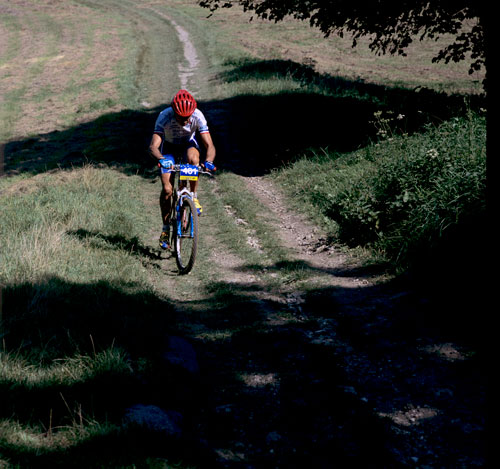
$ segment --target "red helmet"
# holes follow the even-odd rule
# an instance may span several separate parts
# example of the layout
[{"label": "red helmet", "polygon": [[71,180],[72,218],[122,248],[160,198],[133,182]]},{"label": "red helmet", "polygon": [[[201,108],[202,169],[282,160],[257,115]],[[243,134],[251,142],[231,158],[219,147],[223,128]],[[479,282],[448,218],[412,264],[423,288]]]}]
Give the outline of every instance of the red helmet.
[{"label": "red helmet", "polygon": [[192,115],[196,108],[197,104],[195,100],[191,94],[188,91],[180,89],[174,97],[172,101],[171,105],[176,114],[183,117],[188,117]]}]

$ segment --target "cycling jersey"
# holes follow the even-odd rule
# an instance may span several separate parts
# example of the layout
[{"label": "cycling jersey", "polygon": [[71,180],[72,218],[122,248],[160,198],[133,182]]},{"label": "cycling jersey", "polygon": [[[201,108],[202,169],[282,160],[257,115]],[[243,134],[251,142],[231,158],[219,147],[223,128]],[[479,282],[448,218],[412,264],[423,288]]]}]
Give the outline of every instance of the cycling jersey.
[{"label": "cycling jersey", "polygon": [[166,142],[177,145],[185,144],[195,139],[196,132],[203,133],[209,133],[207,122],[202,112],[198,109],[196,109],[189,119],[188,123],[184,126],[180,125],[175,118],[174,112],[171,106],[162,111],[157,119],[154,132],[160,135],[164,140]]}]

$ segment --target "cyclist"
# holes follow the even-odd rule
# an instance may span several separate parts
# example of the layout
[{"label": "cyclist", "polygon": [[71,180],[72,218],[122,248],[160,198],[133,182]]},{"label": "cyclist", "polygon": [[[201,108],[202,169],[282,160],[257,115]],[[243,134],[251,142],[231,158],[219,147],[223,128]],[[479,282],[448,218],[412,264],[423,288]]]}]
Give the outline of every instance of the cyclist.
[{"label": "cyclist", "polygon": [[[161,112],[157,119],[149,149],[151,155],[158,160],[162,189],[160,196],[160,204],[163,226],[159,241],[160,246],[164,249],[169,249],[168,241],[170,230],[170,218],[173,188],[175,173],[171,173],[170,165],[177,163],[186,163],[198,165],[200,160],[200,147],[196,139],[196,133],[205,147],[206,159],[203,165],[207,171],[214,171],[215,167],[213,163],[216,151],[208,127],[207,122],[202,112],[197,108],[197,104],[193,96],[188,91],[180,89],[175,95],[170,106]],[[197,196],[198,181],[190,181],[190,189],[194,194],[194,202],[199,214],[203,212]]]}]

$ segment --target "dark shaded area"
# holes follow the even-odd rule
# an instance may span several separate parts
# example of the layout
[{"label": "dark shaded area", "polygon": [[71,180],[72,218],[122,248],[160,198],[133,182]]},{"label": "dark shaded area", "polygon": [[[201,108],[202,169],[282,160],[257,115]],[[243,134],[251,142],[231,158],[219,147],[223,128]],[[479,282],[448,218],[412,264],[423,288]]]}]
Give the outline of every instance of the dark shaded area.
[{"label": "dark shaded area", "polygon": [[[93,347],[100,350],[113,344],[120,349],[124,345],[130,354],[137,356],[143,352],[144,343],[153,348],[160,337],[170,330],[174,313],[171,306],[148,292],[138,290],[136,285],[112,285],[103,281],[92,284],[70,284],[56,277],[49,277],[43,283],[8,286],[3,287],[3,316],[9,339],[7,345],[10,350],[18,350],[29,360],[33,359],[33,364],[43,364],[48,361],[77,352],[93,354]],[[13,327],[19,322],[27,321],[29,328]],[[142,335],[135,334],[134,330],[142,330]],[[8,326],[12,320],[14,326]]]},{"label": "dark shaded area", "polygon": [[[312,461],[316,467],[328,467],[332,462],[353,461],[368,467],[398,467],[387,448],[393,445],[386,423],[375,415],[366,404],[344,391],[345,378],[336,356],[328,348],[310,343],[304,331],[316,327],[315,321],[300,325],[267,327],[258,302],[249,302],[246,295],[235,292],[233,304],[201,321],[208,331],[218,331],[222,325],[234,332],[229,341],[194,341],[201,372],[194,375],[163,360],[167,337],[178,332],[194,317],[186,303],[184,313],[175,313],[168,303],[140,290],[134,292],[131,285],[87,284],[69,284],[57,278],[49,278],[42,284],[27,284],[4,288],[3,323],[5,351],[41,366],[76,353],[92,355],[111,346],[121,350],[129,360],[130,370],[107,371],[70,384],[21,384],[4,379],[0,382],[1,418],[14,418],[24,423],[49,425],[49,413],[55,432],[58,426],[71,424],[80,411],[85,418],[105,420],[118,426],[110,432],[63,451],[53,451],[46,454],[2,443],[1,454],[24,467],[37,463],[58,467],[71,463],[73,467],[100,467],[102,460],[125,464],[155,455],[173,460],[179,459],[197,467],[207,467],[207,461],[217,459],[214,450],[240,438],[253,449],[248,461],[258,466],[281,465],[290,467]],[[125,408],[139,402],[180,411],[186,420],[181,441],[172,441],[154,433],[134,433],[133,429],[119,428]],[[276,382],[254,388],[245,384],[241,375],[273,373]],[[265,310],[279,310],[282,306],[269,301]],[[214,306],[210,299],[203,310],[210,311]],[[220,467],[243,467],[236,462]],[[73,458],[78,458],[80,466],[73,466]]]},{"label": "dark shaded area", "polygon": [[[49,379],[33,382],[12,381],[4,377],[0,382],[0,418],[10,418],[29,425],[42,425],[50,432],[56,433],[61,426],[84,423],[93,419],[113,425],[108,434],[99,434],[79,446],[45,452],[4,442],[0,446],[0,454],[25,467],[106,467],[101,464],[129,464],[154,455],[172,458],[192,459],[189,452],[202,443],[192,439],[193,421],[186,418],[183,441],[168,441],[153,432],[121,426],[125,408],[138,403],[161,405],[192,415],[196,414],[200,388],[195,377],[189,375],[163,359],[169,337],[176,331],[177,323],[176,314],[169,303],[133,285],[111,285],[105,282],[90,284],[70,284],[52,276],[41,284],[26,284],[3,288],[3,318],[2,329],[4,352],[37,368],[47,367],[67,358],[83,355],[91,357],[109,349],[118,350],[129,367],[108,368],[104,365],[95,372],[67,383]],[[200,446],[196,456],[202,458],[207,456]]]},{"label": "dark shaded area", "polygon": [[433,322],[441,329],[446,331],[463,341],[472,343],[486,353],[492,345],[490,341],[489,330],[495,309],[493,296],[491,272],[496,258],[495,251],[489,230],[490,214],[479,211],[452,228],[428,251],[421,248],[415,256],[412,266],[405,274],[414,289],[424,291],[432,305]]},{"label": "dark shaded area", "polygon": [[[459,340],[481,350],[486,355],[491,343],[488,339],[487,326],[494,315],[495,305],[492,301],[491,280],[484,275],[493,267],[490,245],[485,240],[488,220],[481,213],[467,224],[458,225],[444,236],[433,246],[422,246],[415,254],[413,264],[398,274],[389,287],[395,291],[415,291],[425,301],[425,309],[419,313],[423,322],[437,334],[441,334],[443,340]],[[294,261],[282,261],[270,266],[262,264],[247,264],[243,270],[253,272],[257,275],[264,270],[271,272],[291,272],[295,271],[315,274],[319,273],[348,278],[365,278],[380,275],[394,268],[388,263],[367,264],[361,267],[349,268],[344,267],[334,268],[314,266],[302,260]],[[351,297],[345,291],[338,291],[340,297]],[[251,292],[256,286],[249,285],[243,290]],[[322,311],[322,315],[328,317],[328,312]],[[329,295],[336,296],[333,291]],[[322,310],[318,302],[318,310]]]},{"label": "dark shaded area", "polygon": [[58,168],[68,168],[77,167],[87,163],[101,163],[113,165],[128,173],[134,174],[143,169],[153,166],[153,161],[149,159],[146,152],[151,138],[152,132],[157,115],[162,109],[158,109],[154,111],[122,111],[118,113],[105,115],[91,122],[84,123],[72,128],[52,132],[24,140],[7,142],[4,150],[5,166],[4,171],[6,175],[24,172],[30,172],[34,174]]},{"label": "dark shaded area", "polygon": [[292,78],[305,86],[317,86],[328,91],[330,97],[306,92],[285,92],[270,96],[241,96],[225,101],[224,106],[228,105],[230,118],[226,131],[232,143],[231,148],[237,150],[236,161],[229,167],[248,175],[260,174],[289,162],[308,148],[325,147],[332,151],[349,152],[366,145],[375,138],[376,131],[372,123],[375,111],[392,112],[394,118],[399,114],[405,115],[400,128],[394,128],[395,132],[402,131],[410,133],[421,131],[426,124],[437,123],[465,113],[468,108],[477,109],[486,104],[483,96],[448,95],[423,88],[410,89],[388,87],[367,83],[361,80],[355,81],[316,72],[310,66],[287,60],[268,60],[245,63],[221,76],[221,80],[229,82],[249,79]]},{"label": "dark shaded area", "polygon": [[122,235],[115,235],[111,236],[102,234],[98,232],[91,232],[85,229],[80,229],[73,232],[68,232],[68,234],[89,242],[93,247],[101,247],[106,244],[111,249],[119,249],[147,259],[148,260],[156,260],[162,258],[158,250],[154,249],[150,246],[146,246],[142,245],[137,237],[130,239],[128,239]]},{"label": "dark shaded area", "polygon": [[[219,101],[199,102],[200,109],[206,114],[218,152],[217,163],[219,167],[247,175],[258,175],[291,161],[308,148],[327,147],[333,151],[348,152],[368,144],[375,135],[375,129],[372,123],[374,111],[388,111],[405,116],[404,131],[411,133],[422,129],[425,124],[439,122],[464,113],[469,108],[485,107],[484,96],[451,96],[423,88],[412,90],[386,87],[317,73],[309,66],[285,60],[271,60],[244,63],[219,78],[228,82],[247,79],[268,79],[272,77],[291,77],[304,85],[318,85],[328,90],[331,95],[326,96],[309,92],[286,92],[271,96],[246,95]],[[149,178],[154,164],[147,151],[156,117],[166,105],[151,110],[137,111],[126,110],[118,113],[105,115],[93,121],[65,130],[53,132],[25,140],[8,142],[5,146],[5,174],[29,171],[35,173],[55,168],[77,166],[87,162],[111,164],[128,173],[139,173]]]},{"label": "dark shaded area", "polygon": [[280,261],[273,265],[253,264],[245,266],[245,271],[251,271],[260,272],[264,270],[269,271],[301,271],[313,273],[323,273],[333,275],[337,277],[366,277],[372,275],[382,274],[386,272],[390,269],[390,265],[381,263],[377,264],[368,265],[361,267],[339,267],[335,268],[314,266],[303,260],[283,260],[285,261]]},{"label": "dark shaded area", "polygon": [[[202,302],[184,303],[182,310],[132,285],[88,284],[69,284],[57,278],[49,278],[43,283],[8,287],[4,290],[3,327],[5,352],[22,357],[38,366],[78,353],[91,355],[112,346],[125,355],[131,368],[95,374],[73,384],[21,384],[3,379],[0,383],[1,417],[47,426],[50,411],[54,430],[60,425],[70,425],[80,411],[85,418],[104,420],[114,425],[108,433],[95,436],[74,447],[41,454],[25,447],[2,443],[0,453],[21,466],[69,467],[115,467],[133,463],[147,468],[146,458],[159,457],[196,467],[352,467],[386,468],[406,467],[407,444],[423,463],[456,466],[465,455],[479,461],[484,457],[485,379],[483,355],[479,353],[457,362],[448,361],[425,348],[458,338],[452,329],[444,327],[427,300],[400,282],[359,289],[320,289],[309,292],[300,308],[267,299],[263,305],[259,291],[232,283],[232,297],[223,309],[217,294]],[[170,438],[160,433],[125,427],[121,424],[126,407],[139,403],[175,410],[183,416],[183,431],[180,437]],[[191,372],[164,360],[168,338],[194,326],[208,334],[227,331],[226,338],[205,340],[186,336],[195,349],[200,372]],[[393,422],[382,413],[406,412],[418,407],[438,410],[418,424],[422,439],[407,441],[405,426],[395,432]],[[296,315],[297,321],[269,322],[269,317]],[[344,276],[362,276],[369,273],[357,269]],[[441,447],[444,441],[447,445],[452,433],[453,446]]]},{"label": "dark shaded area", "polygon": [[[481,375],[482,355],[458,364],[440,363],[440,375],[426,375],[426,360],[439,360],[422,353],[423,346],[458,336],[480,342],[481,330],[469,334],[468,308],[483,304],[467,294],[471,274],[464,272],[462,286],[436,269],[422,286],[430,295],[413,294],[415,279],[405,274],[397,284],[357,290],[336,289],[311,291],[299,311],[271,300],[262,301],[254,286],[213,285],[214,296],[206,301],[174,306],[135,285],[71,284],[52,276],[42,282],[3,287],[3,350],[37,366],[46,366],[54,360],[116,347],[128,358],[130,369],[96,375],[75,384],[22,385],[3,379],[0,383],[0,417],[18,419],[22,424],[46,425],[51,408],[55,425],[68,425],[79,407],[87,418],[108,419],[117,429],[72,448],[43,454],[22,447],[2,443],[1,454],[22,467],[107,467],[131,464],[147,468],[146,458],[155,456],[197,467],[352,467],[383,468],[402,467],[402,446],[413,443],[423,465],[436,462],[425,450],[450,433],[457,445],[442,449],[441,465],[455,468],[465,453],[484,458],[480,425],[484,416]],[[318,75],[309,68],[285,60],[245,64],[223,79],[292,74],[305,82],[326,81],[332,89],[332,98],[308,93],[285,93],[274,96],[241,96],[219,102],[200,102],[200,107],[207,115],[218,151],[218,167],[253,176],[294,160],[305,148],[324,146],[337,151],[351,151],[368,143],[375,133],[370,123],[377,109],[407,114],[410,131],[463,112],[463,97],[449,97],[426,90],[395,90]],[[154,177],[153,165],[146,152],[156,117],[161,108],[148,111],[124,111],[72,128],[21,141],[8,142],[5,148],[6,175],[24,171],[36,173],[90,163],[105,163],[129,174]],[[179,440],[119,426],[126,407],[139,402],[179,411],[184,417],[183,435]],[[209,334],[228,330],[228,338],[207,340],[189,338],[197,353],[201,372],[193,374],[164,360],[168,336],[179,335],[194,323]],[[412,405],[434,405],[441,413],[426,421],[423,441],[405,441],[404,427],[396,438],[392,422],[374,409],[400,410]],[[153,249],[121,236],[107,236],[81,229],[71,234],[80,240],[134,252],[147,267],[156,268],[159,260]],[[459,264],[459,241],[443,252],[442,265],[473,269]],[[373,361],[369,367],[346,370],[346,357],[369,353]],[[298,321],[269,324],[267,315],[293,312]],[[445,391],[440,396],[430,393],[436,386],[451,387],[458,408],[451,407]],[[361,277],[367,273],[358,269],[326,274]],[[469,434],[457,425],[457,419],[477,423]],[[477,379],[468,389],[460,388],[465,374]],[[311,267],[295,264],[273,266],[276,270]],[[348,374],[358,376],[356,384],[347,379]],[[221,310],[220,301],[231,304]],[[245,266],[258,271],[262,266]]]},{"label": "dark shaded area", "polygon": [[[368,406],[345,391],[346,381],[338,359],[332,352],[331,348],[309,343],[303,332],[313,327],[313,323],[301,327],[285,326],[262,329],[248,329],[233,335],[231,341],[209,347],[204,355],[205,369],[210,372],[214,400],[208,415],[209,427],[204,421],[205,431],[209,431],[212,439],[223,447],[230,441],[243,441],[245,448],[254,448],[250,461],[251,467],[323,467],[359,465],[366,467],[399,467],[388,450],[394,443],[385,420],[376,417]],[[249,467],[242,461],[229,463],[224,467]],[[231,370],[238,370],[242,375],[238,381]],[[269,382],[259,382],[259,376],[269,377]],[[216,390],[221,386],[226,390],[223,395]],[[217,369],[207,361],[220,364]],[[209,422],[219,424],[213,426]]]}]

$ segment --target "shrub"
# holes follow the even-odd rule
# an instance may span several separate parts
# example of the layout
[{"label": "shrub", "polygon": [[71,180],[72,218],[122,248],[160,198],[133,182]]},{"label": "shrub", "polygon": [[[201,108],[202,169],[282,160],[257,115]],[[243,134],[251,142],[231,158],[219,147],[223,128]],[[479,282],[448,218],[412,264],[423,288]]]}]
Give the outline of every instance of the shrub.
[{"label": "shrub", "polygon": [[486,159],[486,126],[484,117],[471,113],[467,117],[454,118],[436,127],[429,126],[424,133],[411,135],[391,135],[389,131],[384,133],[385,139],[356,152],[345,155],[334,154],[304,158],[283,171],[279,178],[290,177],[290,172],[299,170],[303,174],[314,174],[314,182],[306,180],[304,186],[315,190],[295,190],[295,195],[319,209],[323,215],[335,222],[330,234],[337,240],[350,246],[363,246],[372,248],[400,266],[408,266],[421,255],[439,248],[445,240],[465,227],[474,224],[485,216]]}]

